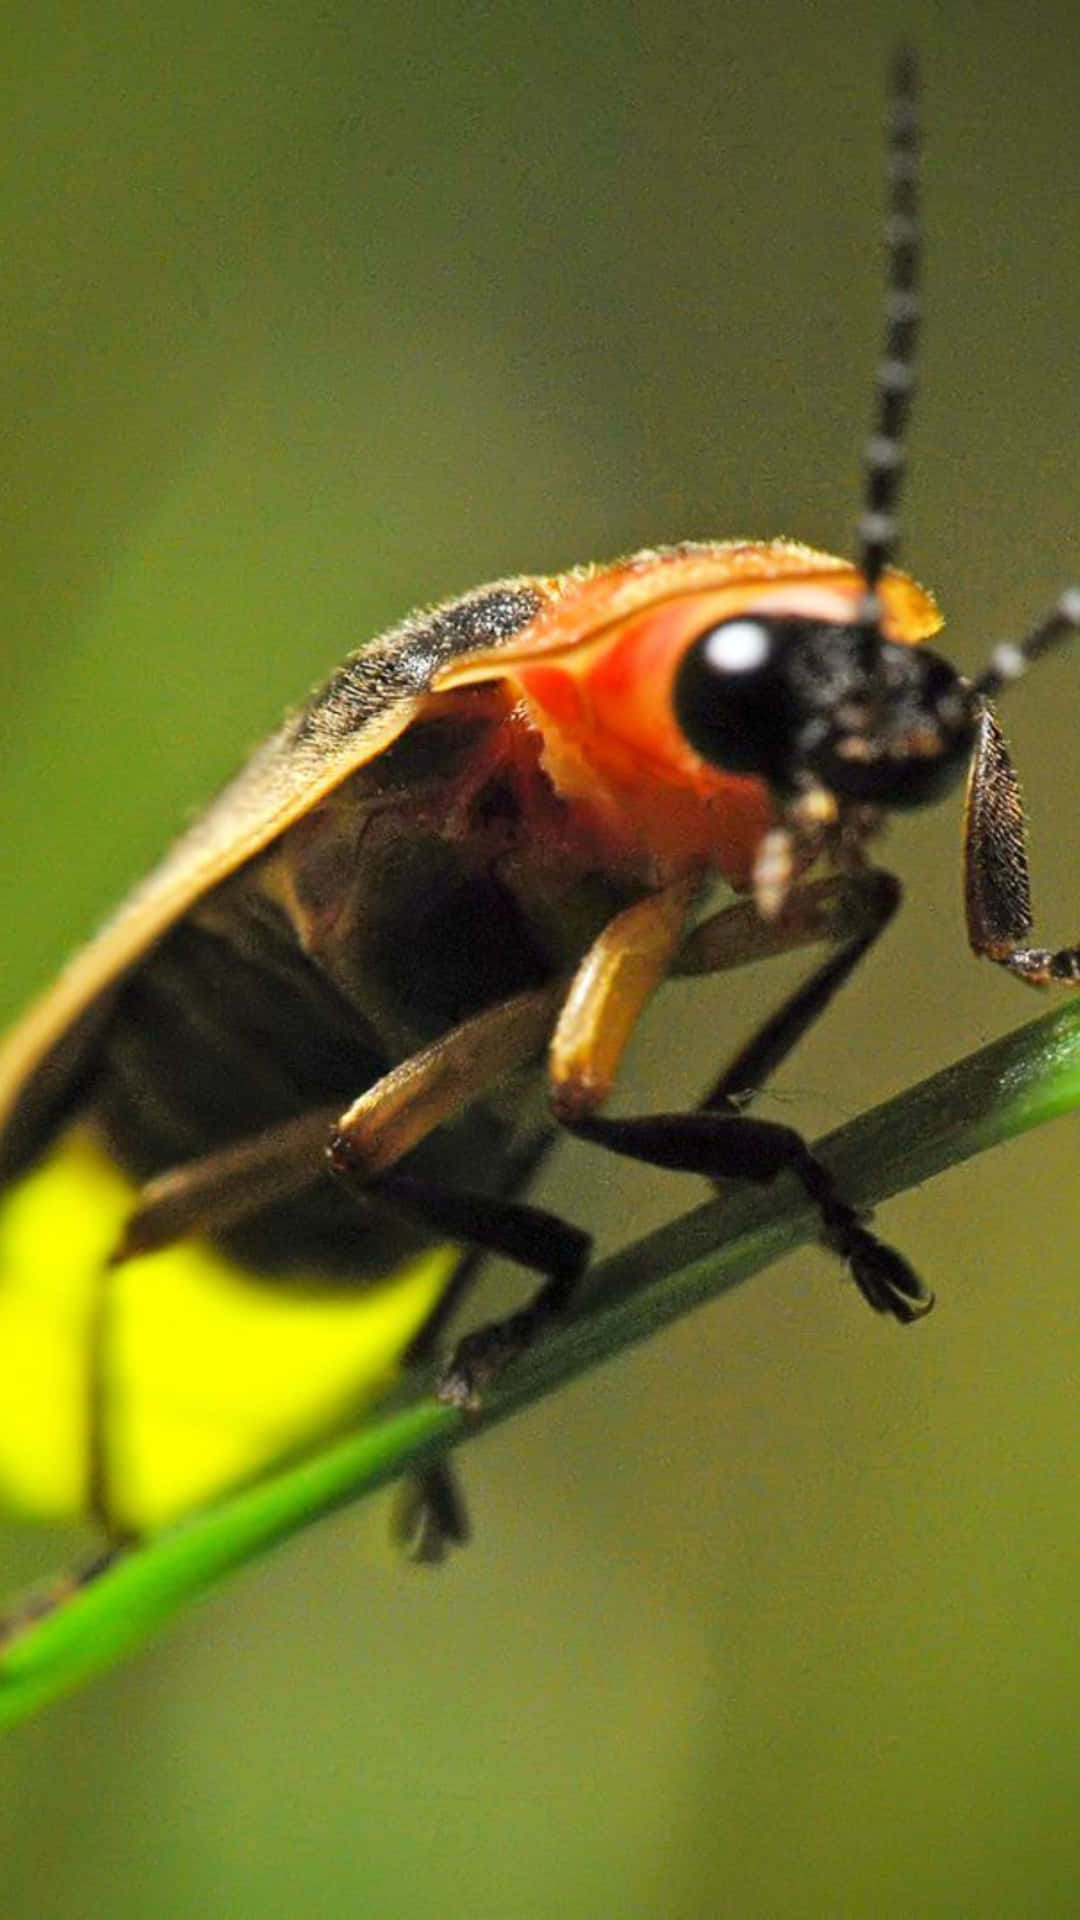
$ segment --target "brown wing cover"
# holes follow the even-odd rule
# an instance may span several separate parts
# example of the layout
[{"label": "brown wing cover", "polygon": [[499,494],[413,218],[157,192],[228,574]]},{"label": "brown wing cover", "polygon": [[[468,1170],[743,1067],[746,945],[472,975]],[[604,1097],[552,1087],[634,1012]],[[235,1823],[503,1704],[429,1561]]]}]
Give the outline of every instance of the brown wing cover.
[{"label": "brown wing cover", "polygon": [[118,983],[192,904],[265,847],[356,770],[384,752],[421,711],[435,674],[456,654],[499,645],[520,632],[558,591],[559,582],[520,578],[497,583],[430,610],[418,612],[343,662],[327,683],[254,754],[12,1032],[0,1054],[0,1179],[7,1178],[33,1155],[76,1098],[91,1063],[94,1046]]}]

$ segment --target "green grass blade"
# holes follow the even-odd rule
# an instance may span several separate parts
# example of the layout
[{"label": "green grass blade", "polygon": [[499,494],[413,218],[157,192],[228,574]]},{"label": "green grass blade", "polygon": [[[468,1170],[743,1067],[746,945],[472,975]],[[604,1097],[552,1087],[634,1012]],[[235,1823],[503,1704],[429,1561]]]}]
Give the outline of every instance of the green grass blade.
[{"label": "green grass blade", "polygon": [[[477,1415],[465,1416],[426,1397],[380,1412],[367,1427],[120,1557],[107,1571],[9,1641],[0,1654],[0,1726],[12,1724],[116,1663],[163,1625],[175,1612],[231,1572],[322,1516],[395,1479],[426,1458],[470,1438],[718,1294],[730,1289],[812,1236],[817,1219],[796,1186],[784,1181],[767,1190],[731,1190],[597,1266],[582,1313],[523,1360]],[[874,1204],[1018,1133],[1080,1106],[1080,1006],[1074,1001],[889,1101],[819,1142],[819,1152],[839,1176],[845,1194],[860,1206]]]}]

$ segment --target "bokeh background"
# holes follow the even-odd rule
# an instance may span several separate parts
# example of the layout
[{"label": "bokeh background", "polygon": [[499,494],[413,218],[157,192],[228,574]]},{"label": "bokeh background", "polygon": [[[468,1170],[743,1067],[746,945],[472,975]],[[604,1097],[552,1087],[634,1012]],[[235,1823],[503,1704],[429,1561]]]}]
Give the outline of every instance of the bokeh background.
[{"label": "bokeh background", "polygon": [[[971,665],[1045,606],[1077,565],[1078,17],[1070,5],[844,5],[484,4],[46,4],[5,17],[4,479],[0,497],[0,1014],[12,1015],[256,737],[343,652],[411,606],[511,571],[552,569],[669,537],[785,533],[848,548],[877,335],[881,74],[895,32],[915,34],[927,64],[929,317],[907,527],[910,564],[944,598],[954,656]],[[477,1543],[439,1577],[386,1565],[364,1516],[345,1514],[230,1585],[132,1665],[9,1738],[0,1753],[0,1904],[8,1916],[399,1916],[1024,1915],[1075,1911],[1080,1880],[1076,1476],[1080,1213],[1076,1124],[1067,1121],[889,1206],[884,1223],[938,1286],[938,1311],[910,1334],[873,1321],[823,1258],[807,1252],[468,1451]],[[1016,986],[969,961],[962,941],[954,805],[893,835],[911,903],[883,952],[782,1078],[771,1111],[814,1128],[834,1124],[1037,1010]],[[1009,702],[1009,727],[1035,819],[1035,871],[1048,932],[1078,932],[1080,707],[1076,660],[1059,659]],[[658,1011],[635,1056],[635,1097],[690,1095],[703,1053],[719,1060],[785,977],[782,966]],[[543,1190],[616,1243],[696,1198],[680,1185],[567,1151]],[[8,1585],[70,1552],[70,1543],[11,1529],[0,1542]]]}]

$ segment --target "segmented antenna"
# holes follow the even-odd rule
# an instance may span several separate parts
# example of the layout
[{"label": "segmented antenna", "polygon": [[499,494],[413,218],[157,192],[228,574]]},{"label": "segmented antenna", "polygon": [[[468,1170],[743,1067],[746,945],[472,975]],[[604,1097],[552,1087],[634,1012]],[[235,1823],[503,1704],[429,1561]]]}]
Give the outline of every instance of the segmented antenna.
[{"label": "segmented antenna", "polygon": [[1003,643],[996,648],[986,670],[973,682],[973,693],[985,699],[992,698],[1021,676],[1034,661],[1054,647],[1073,637],[1080,629],[1080,587],[1071,587],[1064,592],[1052,613],[1020,641]]},{"label": "segmented antenna", "polygon": [[921,261],[921,233],[919,209],[919,78],[915,49],[902,45],[894,55],[889,72],[887,124],[886,275],[884,344],[876,373],[873,430],[866,447],[864,509],[856,529],[867,592],[860,619],[877,634],[880,612],[875,591],[884,569],[895,559],[898,546],[897,504],[904,474],[904,440],[914,388],[914,365],[920,314],[918,287]]}]

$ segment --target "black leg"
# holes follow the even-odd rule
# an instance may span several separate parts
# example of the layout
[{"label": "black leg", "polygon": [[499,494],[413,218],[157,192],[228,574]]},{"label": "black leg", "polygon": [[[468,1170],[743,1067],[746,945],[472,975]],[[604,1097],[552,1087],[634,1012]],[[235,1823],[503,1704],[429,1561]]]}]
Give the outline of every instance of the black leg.
[{"label": "black leg", "polygon": [[451,1549],[467,1544],[470,1530],[464,1496],[454,1467],[449,1459],[441,1459],[400,1483],[395,1492],[392,1532],[393,1539],[402,1552],[416,1564],[435,1566],[441,1564]]},{"label": "black leg", "polygon": [[[425,1322],[414,1336],[404,1356],[403,1365],[408,1368],[428,1365],[441,1351],[447,1330],[473,1286],[486,1258],[486,1249],[475,1244],[464,1256]],[[508,1155],[500,1187],[502,1194],[513,1195],[524,1190],[537,1173],[549,1155],[556,1136],[552,1129],[545,1128],[532,1134]]]},{"label": "black leg", "polygon": [[464,1338],[439,1380],[439,1397],[450,1405],[476,1406],[482,1391],[566,1309],[587,1266],[592,1238],[580,1229],[544,1210],[500,1197],[440,1187],[395,1170],[366,1179],[354,1169],[339,1165],[334,1168],[348,1183],[355,1182],[360,1202],[428,1229],[433,1235],[463,1242],[484,1252],[499,1254],[545,1276],[542,1285],[521,1310]]},{"label": "black leg", "polygon": [[716,1179],[736,1179],[768,1184],[785,1170],[794,1175],[820,1213],[822,1242],[846,1261],[864,1298],[877,1312],[887,1312],[906,1324],[928,1311],[933,1302],[907,1260],[865,1227],[854,1208],[842,1197],[829,1170],[815,1157],[799,1133],[788,1127],[727,1112],[705,1110],[691,1114],[667,1114],[619,1120],[591,1117],[574,1126],[573,1132],[614,1152],[648,1164]]},{"label": "black leg", "polygon": [[893,876],[879,869],[869,869],[849,883],[856,889],[865,920],[864,925],[821,963],[758,1030],[734,1058],[701,1104],[704,1110],[744,1112],[749,1100],[765,1085],[824,1012],[895,915],[901,900],[901,888]]}]

